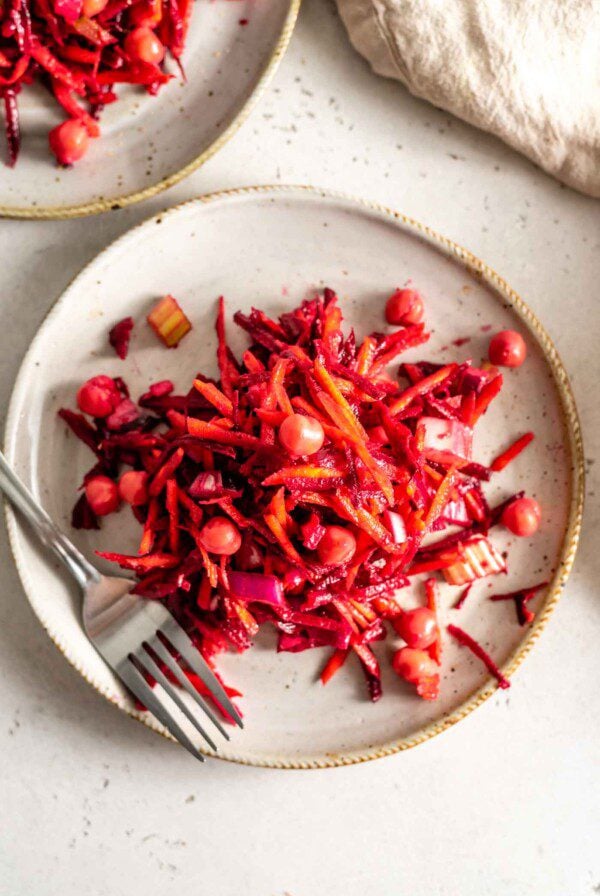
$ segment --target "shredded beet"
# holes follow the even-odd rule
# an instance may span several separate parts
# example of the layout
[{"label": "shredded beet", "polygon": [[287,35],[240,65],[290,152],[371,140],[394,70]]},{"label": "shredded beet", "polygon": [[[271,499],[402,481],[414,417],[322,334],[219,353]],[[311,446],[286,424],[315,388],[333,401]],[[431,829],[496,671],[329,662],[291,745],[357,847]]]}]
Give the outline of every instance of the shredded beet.
[{"label": "shredded beet", "polygon": [[103,107],[116,101],[115,85],[123,83],[142,86],[152,96],[174,76],[166,70],[164,59],[166,50],[179,68],[193,8],[193,0],[106,0],[14,0],[0,3],[0,97],[3,101],[9,165],[14,165],[18,157],[20,142],[17,96],[22,87],[38,81],[46,88],[66,114],[66,121],[50,133],[49,143],[60,164],[72,164],[85,153],[88,139],[99,136],[100,130],[97,119]]},{"label": "shredded beet", "polygon": [[109,332],[109,343],[114,349],[119,358],[124,360],[128,353],[131,334],[134,326],[134,322],[132,317],[126,317],[113,326]]},{"label": "shredded beet", "polygon": [[462,608],[470,592],[474,582],[470,582],[462,591],[458,599],[452,608],[457,610]]},{"label": "shredded beet", "polygon": [[448,631],[462,646],[466,646],[474,655],[484,663],[488,670],[498,681],[498,686],[502,689],[506,689],[510,687],[510,683],[484,648],[467,633],[462,629],[452,624],[447,626]]},{"label": "shredded beet", "polygon": [[13,168],[16,163],[19,153],[21,140],[18,108],[17,101],[17,93],[19,88],[2,87],[3,80],[0,75],[0,95],[3,96],[4,104],[5,122],[8,156],[8,166]]},{"label": "shredded beet", "polygon": [[535,619],[535,614],[527,605],[530,600],[535,596],[537,592],[546,586],[549,582],[545,581],[535,585],[519,590],[507,593],[491,595],[489,599],[495,602],[513,600],[515,605],[518,623],[523,626],[531,623]]},{"label": "shredded beet", "polygon": [[[331,289],[273,320],[257,308],[233,318],[251,339],[239,360],[227,343],[224,303],[221,298],[216,322],[218,380],[196,373],[188,393],[177,395],[170,380],[156,382],[134,403],[123,380],[96,376],[78,391],[78,401],[107,415],[92,419],[64,408],[59,415],[97,457],[85,480],[86,494],[74,508],[73,525],[95,529],[106,512],[106,477],[119,484],[119,500],[128,501],[141,528],[139,553],[104,552],[99,555],[136,574],[136,594],[165,602],[212,665],[221,650],[247,650],[261,625],[274,627],[280,651],[298,652],[322,646],[333,650],[320,678],[327,683],[352,654],[362,666],[371,700],[381,696],[381,670],[373,648],[404,611],[401,592],[426,573],[426,607],[437,629],[425,652],[406,651],[398,667],[407,670],[424,700],[437,697],[442,646],[439,622],[439,578],[458,584],[468,583],[456,606],[462,606],[474,579],[504,571],[507,565],[489,538],[508,501],[490,509],[480,482],[493,474],[472,459],[472,431],[503,384],[496,370],[473,367],[470,362],[401,364],[399,382],[392,379],[384,367],[410,347],[425,344],[429,335],[421,322],[388,333],[371,333],[361,341],[342,333],[342,315],[335,293]],[[149,322],[166,345],[175,345],[191,326],[174,298],[167,295],[151,313]],[[482,659],[504,687],[509,686],[486,653],[461,630],[451,625],[448,630]],[[111,342],[122,357],[132,326],[128,317],[111,330]],[[424,546],[424,537],[440,532],[438,540]],[[525,609],[528,591],[518,593]]]}]

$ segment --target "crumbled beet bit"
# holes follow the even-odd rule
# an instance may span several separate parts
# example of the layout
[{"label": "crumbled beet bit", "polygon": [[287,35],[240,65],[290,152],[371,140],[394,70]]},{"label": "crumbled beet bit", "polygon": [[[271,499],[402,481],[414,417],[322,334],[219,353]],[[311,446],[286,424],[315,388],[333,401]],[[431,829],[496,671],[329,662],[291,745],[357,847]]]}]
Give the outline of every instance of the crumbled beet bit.
[{"label": "crumbled beet bit", "polygon": [[[260,626],[276,627],[279,651],[299,652],[321,646],[333,650],[321,678],[327,682],[352,653],[362,666],[371,700],[381,697],[381,672],[373,647],[387,636],[386,624],[402,614],[402,590],[411,586],[417,575],[427,574],[427,605],[437,614],[437,575],[457,582],[483,573],[470,567],[478,550],[495,561],[484,572],[498,571],[505,566],[488,537],[511,498],[491,509],[481,486],[494,472],[471,458],[471,432],[503,385],[497,371],[464,363],[401,363],[399,381],[390,377],[384,368],[406,349],[425,343],[429,336],[422,323],[406,326],[388,334],[372,333],[361,342],[352,331],[344,337],[338,297],[329,289],[274,319],[258,309],[233,315],[235,323],[251,337],[240,361],[227,344],[224,303],[221,298],[216,321],[218,380],[197,372],[187,393],[177,395],[171,380],[153,382],[135,405],[122,379],[115,380],[122,399],[107,417],[90,423],[83,415],[62,409],[60,416],[97,457],[85,480],[101,474],[117,481],[126,469],[147,472],[147,502],[131,507],[141,529],[138,553],[103,552],[100,556],[136,573],[135,591],[148,599],[164,601],[212,665],[222,650],[248,650]],[[187,326],[174,299],[166,297],[151,322],[167,344],[176,344]],[[449,631],[484,661],[503,687],[508,685],[487,654],[463,631],[451,626]],[[74,507],[73,525],[91,529],[99,525],[83,495]],[[526,605],[539,586],[509,595],[495,595],[494,600],[513,598],[521,621],[534,616]],[[438,697],[439,674],[424,677],[415,691],[425,700]],[[306,431],[323,433],[321,447],[306,456],[298,449]],[[278,437],[281,424],[292,414],[299,416],[287,432],[298,433],[299,443]],[[432,661],[441,662],[439,627],[436,642],[428,648]],[[164,314],[173,308],[177,320],[174,332]],[[463,590],[455,607],[463,606],[471,584]]]},{"label": "crumbled beet bit", "polygon": [[132,317],[126,317],[111,328],[109,332],[109,343],[114,349],[119,358],[125,359],[129,349],[129,345],[132,329],[133,331],[134,322]]}]

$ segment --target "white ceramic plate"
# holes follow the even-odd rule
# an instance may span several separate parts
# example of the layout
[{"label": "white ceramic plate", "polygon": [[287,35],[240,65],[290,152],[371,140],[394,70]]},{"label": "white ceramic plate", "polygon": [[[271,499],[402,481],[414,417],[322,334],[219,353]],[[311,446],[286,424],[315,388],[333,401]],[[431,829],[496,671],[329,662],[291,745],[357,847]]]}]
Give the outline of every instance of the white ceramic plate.
[{"label": "white ceramic plate", "polygon": [[[217,295],[227,296],[229,312],[255,304],[276,315],[326,284],[338,290],[346,317],[360,335],[383,326],[383,302],[395,286],[411,278],[426,298],[427,322],[434,332],[430,344],[412,355],[436,358],[482,358],[490,335],[482,329],[518,328],[527,338],[528,363],[507,375],[507,385],[476,434],[476,456],[485,463],[523,431],[533,429],[537,438],[523,455],[502,474],[488,492],[494,501],[522,487],[538,498],[544,509],[542,530],[530,541],[494,532],[495,543],[510,550],[510,574],[499,581],[477,583],[461,612],[450,609],[459,590],[442,585],[442,614],[476,636],[510,674],[540,631],[568,574],[577,541],[582,498],[581,447],[576,413],[566,377],[548,336],[514,292],[486,266],[428,229],[381,208],[303,188],[257,188],[190,201],[139,226],[110,246],[79,275],[46,318],[24,361],[12,396],[6,438],[8,458],[49,512],[67,530],[76,488],[92,458],[55,415],[59,406],[72,405],[76,386],[92,374],[122,375],[138,396],[152,380],[168,377],[185,390],[197,369],[216,373],[213,323]],[[221,755],[243,762],[288,767],[327,766],[368,759],[411,746],[454,723],[494,691],[483,666],[466,651],[448,642],[444,656],[441,700],[425,703],[389,671],[389,644],[378,650],[385,670],[383,698],[375,706],[367,701],[361,671],[351,662],[324,688],[315,680],[328,652],[276,655],[272,638],[265,634],[256,649],[223,658],[221,665],[226,680],[244,692],[245,731],[233,731],[231,744]],[[101,692],[122,709],[136,715],[128,695],[89,644],[80,627],[77,591],[9,514],[11,542],[25,589],[35,613],[72,664]],[[176,352],[163,349],[143,321],[153,300],[172,291],[193,321],[194,328]],[[73,539],[90,558],[94,548],[134,551],[138,529],[125,509],[95,533],[72,532]],[[530,630],[518,627],[512,604],[488,602],[489,588],[511,590],[544,579],[552,585],[533,602],[538,620]],[[129,313],[138,321],[128,360],[119,362],[107,345],[108,326]],[[472,340],[460,348],[442,348],[467,335]],[[233,340],[236,348],[245,343],[243,335]],[[151,727],[158,728],[152,717],[142,716]]]},{"label": "white ceramic plate", "polygon": [[[220,148],[242,123],[269,80],[288,45],[301,0],[196,0],[183,59],[188,81],[184,84],[180,76],[164,86],[156,98],[148,96],[143,89],[126,86],[118,89],[119,101],[105,108],[101,118],[102,137],[91,142],[87,155],[70,170],[57,167],[48,148],[47,132],[64,118],[61,110],[41,86],[24,89],[19,97],[22,137],[21,154],[14,170],[4,166],[4,147],[0,145],[0,215],[54,218],[88,214],[119,208],[159,192],[188,175]],[[169,70],[176,73],[176,68],[169,62]],[[240,19],[247,19],[247,25],[240,25]]]}]

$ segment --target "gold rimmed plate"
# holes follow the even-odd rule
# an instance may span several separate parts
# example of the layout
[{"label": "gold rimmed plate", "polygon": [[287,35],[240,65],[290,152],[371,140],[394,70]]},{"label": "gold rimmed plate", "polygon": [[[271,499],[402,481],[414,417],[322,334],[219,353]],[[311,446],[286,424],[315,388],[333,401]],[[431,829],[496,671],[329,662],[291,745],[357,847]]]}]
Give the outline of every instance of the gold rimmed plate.
[{"label": "gold rimmed plate", "polygon": [[64,118],[62,111],[41,86],[35,85],[24,89],[18,96],[21,120],[22,146],[18,163],[12,170],[3,164],[4,150],[0,151],[0,216],[27,218],[68,218],[120,208],[150,197],[180,181],[209,159],[240,127],[265,88],[288,46],[301,0],[196,0],[183,60],[187,80],[169,63],[176,77],[153,98],[139,88],[125,86],[119,89],[119,101],[106,107],[101,116],[101,138],[91,141],[87,155],[69,170],[57,167],[48,147],[48,131]]},{"label": "gold rimmed plate", "polygon": [[[199,198],[155,217],[124,235],[89,264],[65,292],[42,325],[22,365],[12,396],[5,444],[10,461],[54,518],[67,529],[76,486],[91,463],[89,452],[69,434],[55,414],[60,405],[72,405],[76,384],[94,374],[122,375],[138,396],[150,381],[169,377],[183,390],[198,369],[212,373],[215,343],[213,327],[216,298],[224,293],[230,313],[256,305],[275,315],[327,284],[339,292],[345,319],[361,334],[384,327],[383,302],[394,287],[410,278],[424,295],[432,340],[412,358],[483,358],[491,332],[509,327],[522,331],[529,349],[526,365],[507,374],[505,388],[477,430],[475,456],[485,464],[514,438],[530,428],[537,434],[533,443],[487,490],[494,502],[521,488],[538,498],[544,510],[541,530],[533,539],[516,539],[498,528],[493,539],[509,556],[509,573],[500,583],[478,582],[461,611],[452,610],[458,590],[442,584],[442,618],[462,626],[480,641],[510,676],[519,666],[551,615],[573,562],[581,520],[583,479],[580,428],[567,376],[549,336],[527,306],[497,274],[465,250],[422,225],[382,207],[299,186],[243,189]],[[376,704],[369,703],[358,664],[349,663],[325,688],[316,679],[328,651],[276,655],[272,636],[267,631],[252,651],[224,656],[219,664],[226,680],[244,693],[245,731],[235,732],[223,758],[243,763],[288,768],[330,767],[381,757],[415,745],[455,724],[495,691],[482,664],[448,640],[444,654],[441,698],[432,704],[421,700],[388,669],[392,643],[377,646],[384,671],[384,697]],[[26,593],[37,616],[66,657],[95,688],[123,710],[158,731],[155,719],[136,711],[128,695],[92,649],[80,628],[76,593],[47,557],[38,552],[17,520],[9,513],[11,544]],[[195,327],[176,352],[164,351],[142,322],[152,300],[169,291],[178,298]],[[125,509],[105,522],[101,532],[73,532],[77,544],[91,558],[95,549],[135,550],[138,527]],[[537,614],[532,626],[520,628],[512,604],[489,602],[490,589],[507,591],[544,579],[550,582],[531,605]],[[129,313],[139,322],[128,359],[120,362],[107,347],[108,326]],[[245,342],[241,334],[231,339],[236,350]]]}]

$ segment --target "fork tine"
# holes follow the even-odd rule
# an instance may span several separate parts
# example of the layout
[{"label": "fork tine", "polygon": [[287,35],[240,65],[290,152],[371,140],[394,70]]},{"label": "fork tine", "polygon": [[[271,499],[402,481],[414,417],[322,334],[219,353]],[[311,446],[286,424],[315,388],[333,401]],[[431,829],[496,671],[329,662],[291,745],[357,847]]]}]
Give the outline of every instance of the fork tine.
[{"label": "fork tine", "polygon": [[117,668],[117,673],[127,686],[135,695],[172,734],[195,758],[203,762],[205,757],[200,753],[163,704],[141,674],[128,657]]},{"label": "fork tine", "polygon": [[142,646],[135,654],[136,658],[161,685],[168,695],[206,741],[213,750],[217,751],[217,746],[202,726],[194,714],[186,704],[168,679],[154,660],[147,650],[147,641]]},{"label": "fork tine", "polygon": [[244,728],[242,720],[220,683],[200,653],[195,647],[187,635],[174,620],[170,620],[159,630],[179,652],[220,704],[224,707],[240,728]]},{"label": "fork tine", "polygon": [[170,669],[177,678],[181,685],[187,692],[198,704],[212,721],[215,726],[224,737],[229,740],[229,735],[220,722],[207,702],[192,684],[173,656],[160,640],[155,637],[149,643],[151,648]]}]

